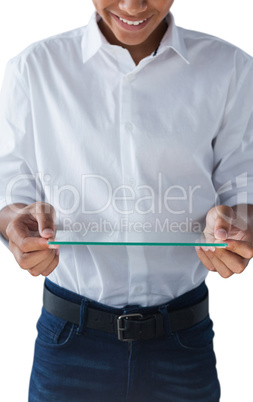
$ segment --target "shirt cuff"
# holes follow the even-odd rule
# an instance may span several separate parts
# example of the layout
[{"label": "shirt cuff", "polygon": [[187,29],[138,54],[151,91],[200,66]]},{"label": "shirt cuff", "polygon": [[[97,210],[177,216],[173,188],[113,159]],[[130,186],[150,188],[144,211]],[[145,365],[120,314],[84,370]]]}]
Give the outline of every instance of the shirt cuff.
[{"label": "shirt cuff", "polygon": [[[247,196],[246,200],[244,201],[243,198],[241,202],[239,197],[238,199],[238,195],[235,195],[231,197],[226,200],[222,200],[221,198],[221,205],[228,205],[226,206],[232,207],[239,204],[244,204],[253,205],[253,194],[247,194]],[[247,202],[245,202],[246,201],[247,199]]]},{"label": "shirt cuff", "polygon": [[7,203],[4,199],[0,200],[0,211],[4,208],[13,204],[22,204],[29,205],[36,201],[34,201],[28,198],[23,198],[13,197],[11,203]]}]

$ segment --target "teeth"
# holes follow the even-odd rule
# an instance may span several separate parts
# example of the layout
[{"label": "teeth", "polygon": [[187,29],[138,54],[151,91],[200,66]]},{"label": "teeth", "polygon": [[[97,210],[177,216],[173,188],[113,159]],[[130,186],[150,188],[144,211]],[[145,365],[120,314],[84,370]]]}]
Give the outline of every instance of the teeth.
[{"label": "teeth", "polygon": [[146,21],[146,19],[139,21],[129,21],[125,19],[119,17],[120,20],[129,25],[135,25],[135,26],[139,25],[145,21]]}]

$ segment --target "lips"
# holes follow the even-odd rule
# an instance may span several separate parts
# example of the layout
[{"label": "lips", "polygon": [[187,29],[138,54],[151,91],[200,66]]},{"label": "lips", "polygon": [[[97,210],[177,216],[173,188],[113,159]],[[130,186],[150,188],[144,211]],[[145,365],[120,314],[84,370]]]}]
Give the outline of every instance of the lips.
[{"label": "lips", "polygon": [[121,17],[111,13],[111,14],[115,21],[116,20],[119,25],[126,30],[131,31],[137,31],[145,27],[148,23],[152,17],[153,16],[146,18],[138,18],[140,19],[129,17]]},{"label": "lips", "polygon": [[125,23],[129,25],[133,25],[137,26],[146,21],[148,19],[145,19],[137,21],[132,21],[125,19],[119,17],[120,20]]}]

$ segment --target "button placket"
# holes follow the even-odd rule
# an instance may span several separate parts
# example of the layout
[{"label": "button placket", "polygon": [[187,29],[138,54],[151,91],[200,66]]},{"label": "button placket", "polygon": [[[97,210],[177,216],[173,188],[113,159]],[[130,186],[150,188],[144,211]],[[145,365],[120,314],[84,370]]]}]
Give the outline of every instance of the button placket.
[{"label": "button placket", "polygon": [[[133,176],[133,166],[131,163],[131,156],[133,151],[132,140],[132,135],[134,135],[134,124],[132,121],[132,100],[131,91],[132,93],[131,85],[125,80],[124,76],[121,81],[121,88],[120,111],[120,145],[121,157],[122,179],[122,183],[119,185],[129,185],[130,181]],[[125,206],[126,210],[130,210],[133,208],[127,207],[127,197],[126,195]]]},{"label": "button placket", "polygon": [[[122,174],[122,179],[126,186],[130,184],[133,177],[135,177],[136,173],[135,159],[133,155],[134,149],[134,142],[135,128],[133,118],[134,102],[134,98],[132,94],[133,89],[131,84],[126,77],[123,77],[121,83],[121,103],[120,126],[121,152]],[[143,247],[139,246],[127,246],[128,260],[129,292],[129,303],[134,304],[139,301],[141,294],[142,300],[147,291],[145,284],[140,284],[139,279],[140,277],[144,278],[147,274],[147,264]],[[125,203],[125,207],[127,211],[130,211],[133,207],[126,198]],[[124,214],[124,218],[131,220],[132,215]],[[135,212],[132,216],[136,216]],[[126,230],[130,230],[127,227]]]},{"label": "button placket", "polygon": [[[139,304],[140,296],[145,303],[148,292],[147,289],[147,283],[144,281],[148,274],[148,267],[145,254],[145,250],[143,246],[127,246],[128,257],[129,277],[129,304]],[[140,285],[140,278],[143,279]]]}]

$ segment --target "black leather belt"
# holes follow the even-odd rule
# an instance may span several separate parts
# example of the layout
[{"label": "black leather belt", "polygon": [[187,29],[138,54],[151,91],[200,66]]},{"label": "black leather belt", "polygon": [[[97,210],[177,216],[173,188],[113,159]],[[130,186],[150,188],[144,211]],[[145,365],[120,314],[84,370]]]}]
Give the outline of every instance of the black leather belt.
[{"label": "black leather belt", "polygon": [[[117,335],[119,340],[123,341],[144,340],[162,337],[165,333],[163,325],[163,317],[160,312],[144,315],[138,312],[130,314],[126,314],[118,315],[114,313],[97,309],[93,307],[87,306],[86,327],[93,329],[103,331]],[[174,332],[188,328],[196,324],[206,318],[208,314],[208,293],[204,300],[192,306],[186,308],[168,312],[169,321],[172,332]],[[58,296],[51,292],[44,286],[43,303],[45,310],[54,315],[64,320],[78,325],[80,321],[80,305],[69,301]]]}]

